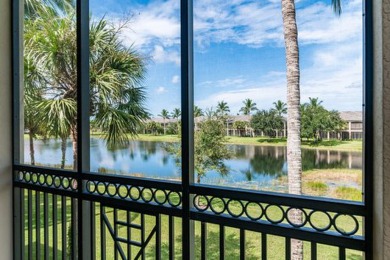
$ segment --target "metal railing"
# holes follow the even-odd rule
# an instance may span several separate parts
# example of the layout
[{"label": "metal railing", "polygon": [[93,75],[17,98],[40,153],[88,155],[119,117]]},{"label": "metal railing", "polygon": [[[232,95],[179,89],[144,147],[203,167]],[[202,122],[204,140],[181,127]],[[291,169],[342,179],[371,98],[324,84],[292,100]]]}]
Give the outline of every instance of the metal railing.
[{"label": "metal railing", "polygon": [[[184,212],[182,205],[183,199],[182,184],[163,181],[87,173],[83,174],[82,185],[78,183],[74,172],[30,166],[15,166],[14,181],[17,207],[15,212],[19,241],[20,259],[76,259],[79,254],[77,247],[79,237],[77,221],[82,221],[86,227],[90,245],[83,248],[91,259],[172,259],[181,258],[185,249],[183,241],[191,241],[191,254],[197,258],[206,259],[289,259],[291,251],[290,243],[293,238],[304,241],[304,256],[313,259],[345,259],[349,257],[364,258],[369,245],[366,240],[364,226],[367,209],[362,203],[300,196],[198,185],[191,185],[189,197],[193,200],[189,212]],[[294,222],[289,216],[290,210],[299,210],[304,218],[301,223]],[[77,203],[87,202],[90,206],[81,216],[77,216]],[[182,229],[183,219],[189,215],[189,233]]]}]

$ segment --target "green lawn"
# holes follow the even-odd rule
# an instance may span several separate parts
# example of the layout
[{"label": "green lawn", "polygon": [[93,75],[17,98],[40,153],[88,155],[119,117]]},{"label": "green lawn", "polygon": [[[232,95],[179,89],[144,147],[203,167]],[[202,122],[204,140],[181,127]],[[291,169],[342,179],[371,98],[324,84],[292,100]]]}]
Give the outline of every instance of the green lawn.
[{"label": "green lawn", "polygon": [[[311,149],[337,150],[342,151],[362,151],[363,144],[361,140],[344,141],[338,140],[324,140],[318,143],[312,141],[302,140],[302,148]],[[250,145],[263,146],[286,146],[287,144],[285,138],[279,138],[257,137],[245,137],[229,136],[226,143],[229,144]],[[176,135],[158,135],[144,134],[140,134],[136,136],[130,136],[128,137],[137,140],[143,141],[162,142],[179,142],[180,138]],[[92,132],[90,136],[97,137],[103,137],[101,133],[97,132]],[[29,136],[25,135],[25,139]]]},{"label": "green lawn", "polygon": [[[318,143],[311,141],[302,140],[302,148],[313,149],[318,149],[348,151],[362,151],[362,141],[360,140],[347,141],[335,140],[324,140]],[[229,136],[227,139],[227,144],[255,145],[260,146],[286,146],[287,144],[285,138],[278,138],[256,137],[246,137]],[[167,142],[179,142],[180,140],[177,135],[149,135],[141,134],[132,138],[136,140],[148,141]],[[101,135],[95,134],[96,137]]]},{"label": "green lawn", "polygon": [[[239,258],[240,239],[239,230],[235,228],[225,227],[225,259],[229,259],[234,260]],[[261,259],[261,234],[257,232],[246,231],[245,251],[246,259]],[[207,224],[207,259],[218,259],[219,255],[219,225]],[[271,235],[267,235],[267,247],[268,259],[284,259],[285,251],[285,238]],[[165,215],[161,215],[161,247],[162,259],[168,259],[169,253],[169,217]],[[95,229],[96,257],[100,260],[101,252],[101,224],[100,205],[96,203],[95,221],[96,225]],[[181,218],[174,217],[175,243],[175,259],[181,259]],[[324,245],[318,245],[318,259],[338,259],[338,248]],[[201,237],[201,223],[195,220],[195,253],[196,259],[200,259]],[[107,227],[105,227],[106,237],[106,255],[107,259],[114,259],[114,241],[111,236]],[[52,195],[48,195],[49,204],[49,229],[50,253],[52,249],[53,229],[53,222],[52,215],[53,211],[52,202]],[[145,236],[147,237],[155,226],[156,216],[144,215],[145,219]],[[145,249],[146,259],[155,259],[155,235]],[[41,248],[44,249],[43,233],[44,235],[43,216],[43,196],[41,192],[40,217],[42,221],[39,229],[41,236]],[[35,254],[36,238],[36,230],[35,221],[36,213],[35,205],[33,205],[33,254]],[[363,259],[362,254],[348,249],[347,254],[347,259]],[[141,224],[141,214],[133,212],[129,216],[133,224]],[[326,225],[325,217],[318,213],[314,218],[319,227]],[[269,216],[272,220],[279,218],[281,213],[275,208],[271,208],[269,212]],[[61,244],[62,240],[61,234],[62,230],[60,221],[57,223],[59,252],[62,252]],[[127,228],[123,226],[118,226],[117,233],[119,237],[127,238]],[[141,234],[139,230],[131,229],[132,237],[132,241],[141,241]],[[310,242],[304,242],[304,259],[310,259]],[[106,206],[106,215],[112,226],[114,216],[114,210]],[[118,220],[127,221],[127,212],[123,210],[117,210]],[[70,224],[70,199],[67,199],[66,217],[67,221],[67,229]],[[350,221],[343,219],[344,223],[340,223],[343,229],[347,230],[351,229]],[[238,211],[241,206],[237,203],[232,203],[230,209],[234,212]],[[25,221],[26,229],[25,228],[26,253],[27,251],[28,235],[27,228],[29,222]],[[221,209],[222,205],[220,201],[214,201],[213,206],[216,210]],[[252,216],[261,213],[257,207],[250,208]],[[131,249],[133,259],[139,250],[138,247],[132,246]],[[61,205],[58,199],[57,215],[61,220]],[[358,234],[362,234],[362,219],[358,218],[360,225],[360,229]],[[119,243],[126,254],[127,247],[125,243]],[[35,191],[31,200],[35,202]],[[27,220],[27,211],[24,219]],[[27,206],[27,200],[25,200],[25,206]]]}]

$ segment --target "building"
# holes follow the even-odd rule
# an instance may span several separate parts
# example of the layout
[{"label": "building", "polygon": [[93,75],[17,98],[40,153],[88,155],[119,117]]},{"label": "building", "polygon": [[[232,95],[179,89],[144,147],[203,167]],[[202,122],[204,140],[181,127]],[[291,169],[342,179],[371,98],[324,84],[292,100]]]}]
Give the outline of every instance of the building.
[{"label": "building", "polygon": [[360,139],[360,141],[363,137],[363,113],[359,111],[343,111],[339,113],[342,120],[346,121],[347,123],[346,129],[341,130],[341,139]]}]

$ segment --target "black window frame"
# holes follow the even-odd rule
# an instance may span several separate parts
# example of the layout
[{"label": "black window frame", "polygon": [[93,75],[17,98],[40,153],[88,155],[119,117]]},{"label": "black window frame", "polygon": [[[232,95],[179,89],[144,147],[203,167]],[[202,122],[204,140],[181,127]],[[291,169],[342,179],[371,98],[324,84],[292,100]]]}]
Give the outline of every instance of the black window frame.
[{"label": "black window frame", "polygon": [[[254,198],[271,203],[277,203],[282,199],[290,205],[314,207],[313,203],[319,203],[320,207],[338,210],[346,213],[355,211],[364,214],[364,241],[358,245],[364,245],[365,257],[370,260],[373,255],[372,249],[373,237],[373,116],[373,14],[372,0],[363,0],[364,9],[363,14],[364,55],[363,62],[363,126],[364,130],[363,147],[363,162],[364,167],[363,194],[363,203],[351,203],[335,201],[330,199],[317,199],[263,192],[243,191],[238,192],[234,189],[210,187],[206,185],[194,184],[194,135],[193,106],[194,102],[193,33],[193,0],[180,0],[181,54],[181,83],[182,137],[181,141],[182,149],[182,179],[179,185],[156,181],[133,178],[134,183],[148,181],[150,185],[158,185],[162,187],[177,188],[182,192],[182,208],[180,212],[174,213],[182,217],[183,243],[182,247],[183,259],[190,259],[193,252],[191,222],[195,220],[202,221],[207,221],[211,219],[192,208],[192,199],[195,194],[201,194],[215,196],[221,196],[221,190],[226,195],[233,198],[246,200]],[[95,173],[90,173],[89,142],[90,142],[89,123],[89,1],[77,0],[77,61],[78,80],[77,106],[78,116],[77,120],[78,134],[78,166],[76,172],[69,172],[79,183],[83,183],[82,189],[78,189],[76,197],[81,201],[88,201],[90,198],[84,194],[85,182],[93,178],[110,179],[117,177],[105,177]],[[33,169],[50,172],[50,171],[41,167],[28,166],[21,164],[21,135],[24,131],[21,127],[21,107],[23,95],[22,90],[23,40],[22,20],[23,0],[12,0],[12,110],[13,144],[12,148],[13,160],[13,176],[22,170]],[[79,220],[78,225],[78,251],[80,255],[85,251],[83,228],[83,223]],[[236,225],[233,220],[226,218],[220,218],[214,221],[232,226]],[[260,229],[247,222],[244,226],[250,230],[268,230],[267,225]],[[18,214],[18,194],[14,191],[14,214]],[[14,235],[14,254],[18,256],[18,236]],[[290,230],[297,237],[310,240],[310,236]],[[77,210],[80,217],[84,214],[83,203],[78,203]],[[13,186],[15,190],[24,186],[13,177]],[[13,221],[14,233],[21,232],[17,221]],[[288,235],[285,230],[280,229],[277,234]],[[336,239],[344,241],[342,236]],[[347,204],[349,209],[344,208]],[[216,219],[216,215],[211,217]]]}]

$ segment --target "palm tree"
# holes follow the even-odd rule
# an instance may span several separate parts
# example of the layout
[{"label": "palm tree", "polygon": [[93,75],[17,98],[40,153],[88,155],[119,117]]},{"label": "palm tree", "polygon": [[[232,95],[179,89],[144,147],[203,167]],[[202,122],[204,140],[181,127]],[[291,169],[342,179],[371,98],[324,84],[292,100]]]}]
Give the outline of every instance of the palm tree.
[{"label": "palm tree", "polygon": [[[285,103],[280,100],[276,101],[278,102],[273,102],[274,106],[275,107],[271,110],[274,111],[278,116],[282,117],[282,115],[287,113],[287,110],[286,103]],[[286,123],[283,119],[283,137],[286,137]],[[279,137],[279,130],[276,130],[276,136]]]},{"label": "palm tree", "polygon": [[41,91],[39,87],[39,83],[42,79],[37,71],[37,70],[29,56],[27,51],[24,58],[24,80],[25,84],[24,89],[24,98],[23,102],[24,108],[24,127],[28,132],[29,139],[30,161],[31,165],[35,165],[35,158],[34,139],[39,135],[45,134],[45,128],[43,122],[37,119],[41,113],[36,108],[36,104],[40,102],[43,99]]},{"label": "palm tree", "polygon": [[[91,105],[90,114],[95,120],[96,126],[101,129],[109,146],[128,144],[129,138],[127,134],[135,135],[139,126],[149,115],[144,107],[145,95],[144,89],[140,84],[143,78],[145,68],[143,57],[130,48],[123,46],[119,38],[120,29],[103,19],[98,21],[93,20],[90,25],[90,81]],[[73,167],[77,169],[77,132],[76,117],[73,111],[77,110],[76,96],[77,90],[76,23],[74,10],[64,15],[55,15],[49,12],[40,14],[41,19],[26,19],[25,24],[25,37],[24,41],[25,49],[34,57],[33,62],[45,80],[41,85],[45,102],[41,106],[42,112],[47,115],[46,122],[52,122],[47,127],[58,134],[64,141],[63,131],[59,126],[65,122],[70,128],[70,133],[73,143]],[[55,118],[55,114],[60,112],[52,109],[54,107],[62,107],[63,122],[54,123],[50,118]]]},{"label": "palm tree", "polygon": [[171,117],[174,119],[176,119],[177,123],[181,115],[181,110],[178,108],[174,108],[174,109],[171,114]]},{"label": "palm tree", "polygon": [[61,169],[65,169],[66,153],[66,147],[67,140],[71,132],[72,126],[72,120],[68,120],[77,117],[77,106],[73,105],[73,100],[69,99],[62,99],[54,100],[46,99],[38,103],[36,109],[40,111],[48,111],[48,113],[42,113],[39,117],[39,121],[43,122],[48,128],[47,130],[50,136],[61,139],[61,151],[62,155],[61,160]]},{"label": "palm tree", "polygon": [[285,103],[280,100],[279,100],[275,102],[273,102],[274,106],[274,109],[273,109],[279,116],[283,116],[282,115],[287,113],[287,107],[286,103]]},{"label": "palm tree", "polygon": [[223,101],[218,102],[217,107],[217,108],[216,112],[221,116],[226,116],[230,110],[229,106],[228,106],[227,102],[226,102],[222,100]]},{"label": "palm tree", "polygon": [[[24,127],[29,133],[29,138],[30,160],[31,164],[35,166],[35,161],[34,140],[38,134],[45,134],[48,132],[46,128],[45,122],[36,119],[41,117],[42,111],[36,109],[36,106],[43,100],[41,88],[44,78],[40,73],[31,51],[26,48],[24,54],[24,80],[25,84],[24,89]],[[65,14],[74,9],[76,3],[72,0],[56,1],[58,0],[47,0],[43,1],[39,0],[26,0],[24,3],[24,14],[27,24],[29,24],[31,20],[48,17],[57,17]],[[65,160],[66,146],[62,142],[62,157],[61,168],[63,168]],[[24,32],[27,34],[33,35],[32,30],[32,27],[26,26],[28,29]]]},{"label": "palm tree", "polygon": [[74,12],[76,4],[76,0],[24,0],[24,14],[26,18],[31,19],[39,18],[43,15],[50,15],[59,16]]},{"label": "palm tree", "polygon": [[244,106],[242,108],[241,106],[240,112],[243,112],[244,115],[250,115],[252,111],[256,111],[257,110],[256,106],[256,102],[255,104],[251,99],[248,98],[243,101]]},{"label": "palm tree", "polygon": [[174,119],[176,119],[176,123],[177,133],[180,133],[180,128],[179,119],[181,116],[181,112],[180,108],[176,108],[172,111],[171,116]]},{"label": "palm tree", "polygon": [[194,115],[195,119],[197,117],[204,116],[203,110],[197,106],[194,106]]},{"label": "palm tree", "polygon": [[166,119],[169,119],[169,114],[168,110],[164,109],[163,109],[159,115],[157,115],[163,118],[164,134],[165,136],[166,132]]},{"label": "palm tree", "polygon": [[[301,150],[300,127],[300,77],[299,58],[298,35],[298,30],[296,22],[296,17],[295,0],[281,0],[284,34],[287,75],[287,107],[288,111],[287,126],[288,135],[287,146],[287,157],[289,193],[296,194],[301,194],[302,190],[301,180],[302,166]],[[298,240],[292,239],[291,242],[291,259],[303,259],[303,242]],[[296,210],[291,212],[291,216],[294,222],[302,222],[302,215],[300,211]],[[332,0],[332,5],[335,13],[341,14],[341,7],[340,0]]]},{"label": "palm tree", "polygon": [[218,114],[217,111],[215,111],[213,107],[209,108],[206,108],[205,110],[205,114],[204,112],[205,117],[209,120],[216,120],[214,119],[218,118]]},{"label": "palm tree", "polygon": [[323,102],[322,100],[319,100],[318,96],[317,98],[313,98],[309,97],[309,105],[313,108],[315,109],[321,107],[321,106]]}]

